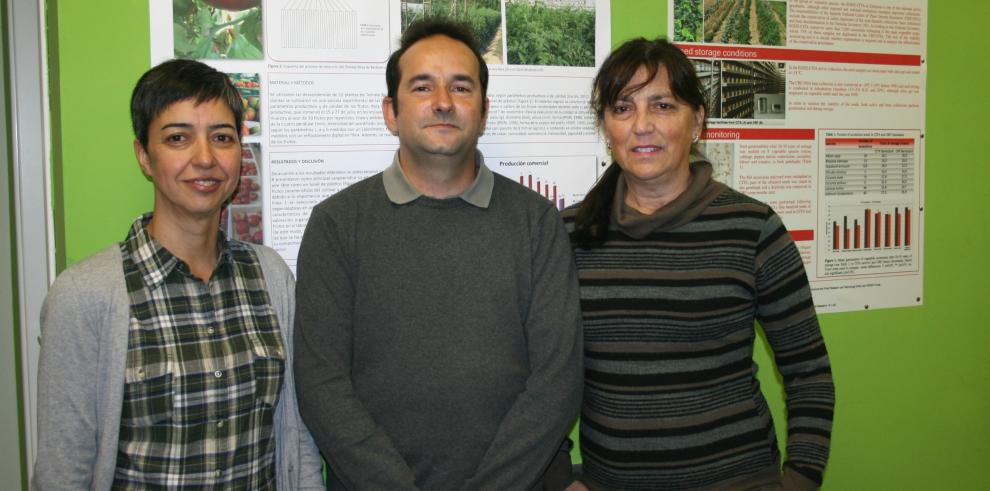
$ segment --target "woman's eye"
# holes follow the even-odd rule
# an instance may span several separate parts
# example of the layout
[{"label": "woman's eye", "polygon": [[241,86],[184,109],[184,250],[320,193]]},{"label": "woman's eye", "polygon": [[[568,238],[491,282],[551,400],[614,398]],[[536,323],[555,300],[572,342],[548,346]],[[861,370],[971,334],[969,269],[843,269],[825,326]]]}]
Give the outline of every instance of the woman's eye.
[{"label": "woman's eye", "polygon": [[181,134],[174,134],[166,136],[166,141],[170,142],[171,143],[176,143],[181,142],[185,140],[185,136]]}]

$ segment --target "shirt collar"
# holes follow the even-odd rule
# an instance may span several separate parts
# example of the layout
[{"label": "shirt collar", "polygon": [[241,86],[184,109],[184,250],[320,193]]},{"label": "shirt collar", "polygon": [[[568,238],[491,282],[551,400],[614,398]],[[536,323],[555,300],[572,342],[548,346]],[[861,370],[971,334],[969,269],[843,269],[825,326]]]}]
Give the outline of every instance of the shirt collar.
[{"label": "shirt collar", "polygon": [[[144,284],[150,289],[154,289],[163,284],[168,277],[177,268],[181,267],[184,274],[190,275],[188,266],[152,237],[146,228],[154,213],[149,212],[138,217],[132,224],[124,243],[130,255],[131,260],[140,272]],[[244,262],[245,258],[242,250],[245,246],[235,241],[229,241],[221,228],[217,238],[219,254],[218,267],[226,262]]]},{"label": "shirt collar", "polygon": [[[386,193],[390,201],[398,205],[407,204],[424,195],[410,183],[404,173],[399,163],[399,154],[398,149],[394,155],[392,163],[383,173],[383,181]],[[482,153],[476,149],[475,161],[478,171],[475,179],[470,186],[456,197],[461,199],[470,204],[479,208],[488,208],[494,187],[494,176],[491,170],[485,165]]]}]

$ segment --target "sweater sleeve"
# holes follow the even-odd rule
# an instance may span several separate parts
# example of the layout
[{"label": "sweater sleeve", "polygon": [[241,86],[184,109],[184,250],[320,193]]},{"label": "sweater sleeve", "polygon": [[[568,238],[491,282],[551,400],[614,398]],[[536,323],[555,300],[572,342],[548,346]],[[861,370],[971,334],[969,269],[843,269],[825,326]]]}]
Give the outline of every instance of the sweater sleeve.
[{"label": "sweater sleeve", "polygon": [[[276,436],[278,457],[292,461],[280,462],[278,471],[288,474],[279,478],[280,487],[286,486],[292,489],[306,490],[325,489],[322,473],[322,461],[316,446],[300,417],[297,403],[293,371],[290,364],[287,368],[279,404],[276,410],[276,421],[281,422],[276,427],[279,432]],[[280,256],[272,250],[263,246],[255,246],[265,271],[266,285],[281,326],[286,343],[286,354],[291,364],[294,352],[292,341],[295,303],[294,298],[294,280],[291,272]],[[289,446],[295,447],[291,451],[287,451]]]},{"label": "sweater sleeve", "polygon": [[530,364],[530,375],[524,390],[517,398],[503,419],[476,472],[462,487],[466,490],[482,490],[530,489],[547,468],[577,416],[582,392],[582,343],[578,283],[568,239],[559,215],[553,208],[547,208],[540,219],[531,239],[533,245],[531,291],[532,295],[525,326]]},{"label": "sweater sleeve", "polygon": [[375,421],[356,393],[351,376],[354,288],[348,263],[350,258],[345,240],[353,238],[353,234],[344,234],[337,230],[334,220],[319,206],[312,213],[301,243],[297,261],[296,312],[294,341],[295,351],[294,367],[300,412],[328,463],[330,474],[351,490],[370,489],[408,490],[415,489],[415,475],[383,429]]},{"label": "sweater sleeve", "polygon": [[816,315],[809,284],[799,251],[778,216],[770,209],[757,246],[756,281],[758,296],[757,316],[772,349],[777,367],[783,379],[786,396],[787,420],[787,457],[784,467],[785,482],[804,483],[821,485],[823,472],[828,458],[834,406],[834,388],[828,355]]},{"label": "sweater sleeve", "polygon": [[31,489],[42,490],[65,490],[88,489],[93,486],[101,421],[97,408],[100,341],[101,327],[112,321],[108,317],[111,294],[101,287],[102,282],[70,268],[57,279],[47,294],[41,313],[41,348],[39,357],[37,414],[38,420],[38,448]]}]

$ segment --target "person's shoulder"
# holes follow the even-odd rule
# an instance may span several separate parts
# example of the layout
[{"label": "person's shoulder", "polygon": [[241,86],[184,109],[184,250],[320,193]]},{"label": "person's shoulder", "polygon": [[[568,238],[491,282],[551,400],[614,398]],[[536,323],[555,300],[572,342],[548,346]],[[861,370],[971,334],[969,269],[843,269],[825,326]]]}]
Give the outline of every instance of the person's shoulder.
[{"label": "person's shoulder", "polygon": [[352,184],[326,198],[315,206],[314,209],[323,210],[345,209],[353,207],[376,197],[385,196],[384,186],[381,171]]},{"label": "person's shoulder", "polygon": [[59,274],[49,289],[45,301],[46,308],[50,308],[54,305],[73,305],[79,308],[93,308],[107,301],[116,292],[126,290],[123,273],[123,268],[119,245],[115,244],[100,251],[72,265]]},{"label": "person's shoulder", "polygon": [[228,245],[235,260],[249,262],[256,259],[267,281],[271,285],[273,281],[277,281],[276,285],[291,285],[294,277],[291,270],[280,254],[268,246],[231,239]]},{"label": "person's shoulder", "polygon": [[288,265],[280,254],[272,248],[262,244],[248,243],[237,241],[231,241],[238,244],[242,247],[247,247],[254,251],[261,265],[265,269],[273,269],[289,271]]},{"label": "person's shoulder", "polygon": [[68,267],[57,277],[54,285],[79,282],[97,285],[101,285],[111,283],[116,284],[118,279],[123,279],[123,268],[119,244],[116,243]]}]

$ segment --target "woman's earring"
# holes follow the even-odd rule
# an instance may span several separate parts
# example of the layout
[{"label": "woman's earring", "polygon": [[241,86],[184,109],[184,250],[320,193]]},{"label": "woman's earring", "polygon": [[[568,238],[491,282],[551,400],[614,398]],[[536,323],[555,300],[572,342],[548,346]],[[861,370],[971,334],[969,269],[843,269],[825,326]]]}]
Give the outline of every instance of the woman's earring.
[{"label": "woman's earring", "polygon": [[693,135],[692,140],[692,144],[697,144],[700,138],[700,135],[696,133],[696,134]]},{"label": "woman's earring", "polygon": [[612,149],[612,145],[610,141],[606,140],[606,148],[609,153],[611,153]]}]

